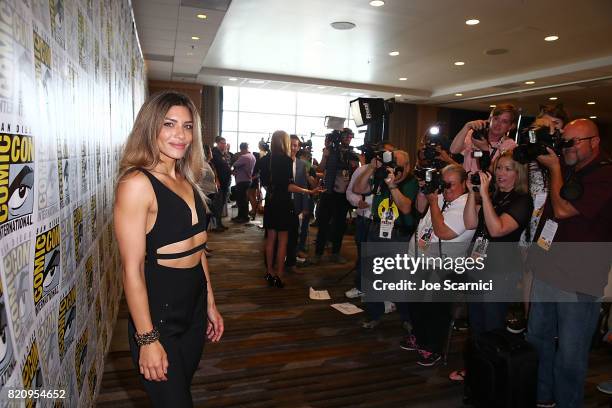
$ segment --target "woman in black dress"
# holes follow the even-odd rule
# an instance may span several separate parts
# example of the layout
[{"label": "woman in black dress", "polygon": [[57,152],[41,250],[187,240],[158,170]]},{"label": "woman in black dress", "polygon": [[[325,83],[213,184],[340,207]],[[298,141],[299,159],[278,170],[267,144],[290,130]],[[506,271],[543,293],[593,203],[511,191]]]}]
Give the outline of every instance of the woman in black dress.
[{"label": "woman in black dress", "polygon": [[123,284],[129,311],[128,330],[129,342],[132,358],[154,407],[193,407],[190,389],[192,379],[201,357],[206,337],[213,342],[219,341],[224,331],[223,321],[217,309],[212,289],[205,252],[208,218],[206,201],[198,185],[203,159],[199,127],[200,120],[196,107],[187,96],[175,92],[166,91],[151,96],[141,108],[125,146],[120,164],[114,209],[114,225],[123,267]]},{"label": "woman in black dress", "polygon": [[[267,271],[265,278],[269,285],[279,288],[284,286],[282,281],[288,238],[288,231],[292,224],[293,212],[293,202],[290,193],[318,194],[322,189],[307,190],[300,187],[293,183],[294,175],[294,163],[290,156],[290,138],[287,132],[278,130],[271,137],[270,180],[264,211],[264,226],[267,235],[266,242],[266,255]],[[275,242],[278,238],[276,254],[274,252]],[[276,268],[274,268],[274,260],[276,260]]]}]

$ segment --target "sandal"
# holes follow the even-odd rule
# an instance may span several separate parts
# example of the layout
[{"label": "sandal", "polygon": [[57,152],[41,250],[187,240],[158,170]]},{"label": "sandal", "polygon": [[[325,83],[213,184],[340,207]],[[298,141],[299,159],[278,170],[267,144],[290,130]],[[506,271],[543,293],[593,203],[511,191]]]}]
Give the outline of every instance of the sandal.
[{"label": "sandal", "polygon": [[464,382],[466,373],[464,369],[460,369],[462,370],[456,370],[450,373],[448,377],[451,381],[458,383],[460,382]]}]

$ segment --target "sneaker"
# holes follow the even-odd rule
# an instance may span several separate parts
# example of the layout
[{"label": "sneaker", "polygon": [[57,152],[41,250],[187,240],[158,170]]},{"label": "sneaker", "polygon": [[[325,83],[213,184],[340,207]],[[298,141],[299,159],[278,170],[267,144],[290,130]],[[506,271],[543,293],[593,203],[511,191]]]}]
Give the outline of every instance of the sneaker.
[{"label": "sneaker", "polygon": [[597,389],[601,392],[610,395],[612,395],[612,380],[610,381],[603,382],[597,385]]},{"label": "sneaker", "polygon": [[389,314],[394,312],[398,309],[396,309],[396,305],[392,302],[385,301],[384,304],[384,312],[385,314]]},{"label": "sneaker", "polygon": [[526,329],[526,323],[527,323],[525,319],[518,317],[513,317],[509,319],[508,318],[506,328],[508,332],[515,334],[519,334],[525,331]]},{"label": "sneaker", "polygon": [[364,294],[364,293],[356,288],[353,288],[345,292],[345,295],[346,297],[351,299],[363,296]]},{"label": "sneaker", "polygon": [[310,260],[311,264],[316,265],[318,265],[320,263],[321,259],[321,255],[315,254]]},{"label": "sneaker", "polygon": [[416,337],[413,335],[409,335],[400,341],[400,348],[404,349],[405,350],[412,351],[419,350],[419,348],[416,341]]},{"label": "sneaker", "polygon": [[441,355],[437,353],[430,352],[425,350],[418,350],[419,357],[417,361],[417,364],[421,366],[428,367],[434,366],[441,358]]},{"label": "sneaker", "polygon": [[330,262],[334,263],[343,264],[347,263],[348,261],[338,253],[336,254],[331,254],[329,258]]},{"label": "sneaker", "polygon": [[366,321],[362,322],[362,328],[367,329],[372,329],[376,327],[380,324],[380,320],[368,320],[370,321]]}]

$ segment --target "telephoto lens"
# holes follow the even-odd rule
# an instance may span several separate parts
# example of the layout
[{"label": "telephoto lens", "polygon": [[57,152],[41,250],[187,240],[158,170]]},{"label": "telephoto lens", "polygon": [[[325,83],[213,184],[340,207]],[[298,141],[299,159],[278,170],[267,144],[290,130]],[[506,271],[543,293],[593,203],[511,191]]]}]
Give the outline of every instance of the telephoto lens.
[{"label": "telephoto lens", "polygon": [[472,139],[480,140],[484,140],[488,139],[489,127],[488,121],[487,124],[483,127],[479,129],[475,130],[473,130],[472,135]]}]

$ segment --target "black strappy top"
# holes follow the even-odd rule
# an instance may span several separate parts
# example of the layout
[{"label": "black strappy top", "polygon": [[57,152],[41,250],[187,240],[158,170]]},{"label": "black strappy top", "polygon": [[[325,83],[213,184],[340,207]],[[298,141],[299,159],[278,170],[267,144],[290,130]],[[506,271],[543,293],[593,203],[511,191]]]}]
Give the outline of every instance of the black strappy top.
[{"label": "black strappy top", "polygon": [[153,228],[146,234],[146,249],[147,261],[156,263],[157,259],[178,259],[195,253],[201,250],[206,246],[205,242],[187,251],[169,254],[157,254],[158,249],[165,246],[185,240],[208,229],[208,218],[201,197],[193,187],[193,191],[198,222],[192,225],[192,212],[188,204],[178,195],[145,169],[139,168],[140,171],[148,177],[151,183],[156,197],[158,209],[157,216]]}]

